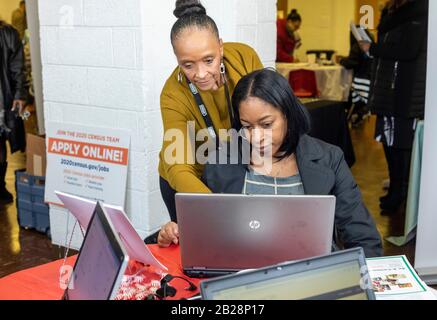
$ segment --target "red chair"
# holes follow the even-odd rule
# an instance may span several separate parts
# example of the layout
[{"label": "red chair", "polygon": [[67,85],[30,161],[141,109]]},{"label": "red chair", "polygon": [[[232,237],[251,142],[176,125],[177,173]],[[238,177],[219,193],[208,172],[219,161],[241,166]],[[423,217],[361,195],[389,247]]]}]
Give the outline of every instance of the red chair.
[{"label": "red chair", "polygon": [[318,97],[319,95],[316,80],[315,72],[310,70],[299,69],[299,70],[290,71],[289,76],[289,83],[293,91],[296,96],[301,98]]}]

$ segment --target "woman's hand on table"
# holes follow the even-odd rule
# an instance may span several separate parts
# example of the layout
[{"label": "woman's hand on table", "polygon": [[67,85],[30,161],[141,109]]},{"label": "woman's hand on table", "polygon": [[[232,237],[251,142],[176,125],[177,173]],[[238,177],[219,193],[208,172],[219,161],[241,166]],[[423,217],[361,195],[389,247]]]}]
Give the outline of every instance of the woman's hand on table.
[{"label": "woman's hand on table", "polygon": [[179,242],[179,238],[178,225],[173,222],[169,222],[163,226],[160,231],[158,237],[158,245],[161,247],[169,247],[172,243],[177,245]]}]

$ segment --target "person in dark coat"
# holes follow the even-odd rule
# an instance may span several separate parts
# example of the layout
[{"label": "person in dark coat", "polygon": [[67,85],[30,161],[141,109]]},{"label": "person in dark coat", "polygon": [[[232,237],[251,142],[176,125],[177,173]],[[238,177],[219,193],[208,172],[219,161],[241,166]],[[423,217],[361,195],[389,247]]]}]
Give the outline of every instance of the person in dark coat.
[{"label": "person in dark coat", "polygon": [[[245,194],[298,195],[334,195],[336,199],[334,240],[332,244],[333,250],[345,248],[362,247],[367,257],[381,256],[383,254],[380,236],[372,218],[364,204],[358,187],[344,158],[343,152],[337,147],[308,136],[310,121],[306,109],[293,94],[287,80],[274,70],[262,69],[244,76],[236,86],[232,100],[236,122],[235,129],[241,133],[242,138],[237,153],[222,147],[219,151],[212,153],[204,171],[203,180],[213,193]],[[162,229],[158,238],[158,244],[165,246],[177,242],[178,228],[173,221]],[[258,161],[263,158],[272,161]]]},{"label": "person in dark coat", "polygon": [[[373,59],[367,54],[362,51],[358,42],[351,31],[350,36],[350,47],[349,56],[339,59],[339,64],[348,70],[352,70],[354,72],[350,98],[351,104],[351,108],[349,112],[348,120],[352,118],[352,125],[355,126],[361,123],[365,116],[369,113],[368,102],[370,89],[372,65]],[[366,32],[371,39],[373,39],[373,37],[367,29]]]},{"label": "person in dark coat", "polygon": [[7,156],[6,141],[9,141],[11,153],[25,150],[25,135],[23,121],[21,117],[23,113],[27,96],[25,85],[24,56],[22,43],[18,33],[12,26],[0,20],[0,201],[5,202],[9,202],[13,201],[13,197],[6,188],[5,179],[7,168]]},{"label": "person in dark coat", "polygon": [[389,172],[390,187],[387,195],[380,198],[380,207],[387,214],[395,212],[405,201],[408,191],[409,169],[416,122],[424,118],[426,79],[428,15],[428,0],[391,0],[383,11],[380,23],[378,27],[378,42],[373,44],[360,43],[362,50],[369,53],[374,59],[369,107],[377,117],[375,138],[383,144]]}]

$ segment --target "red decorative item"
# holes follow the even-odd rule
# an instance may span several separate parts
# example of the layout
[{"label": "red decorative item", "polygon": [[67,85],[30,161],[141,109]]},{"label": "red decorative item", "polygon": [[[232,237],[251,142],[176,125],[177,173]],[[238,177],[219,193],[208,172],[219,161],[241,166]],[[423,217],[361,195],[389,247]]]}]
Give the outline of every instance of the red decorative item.
[{"label": "red decorative item", "polygon": [[147,296],[151,294],[154,295],[157,289],[161,287],[160,281],[166,274],[152,267],[146,266],[140,263],[134,261],[130,261],[127,271],[123,278],[118,294],[115,300],[146,300]]},{"label": "red decorative item", "polygon": [[289,83],[295,95],[300,98],[315,97],[319,96],[316,80],[315,72],[310,70],[299,69],[299,70],[290,71],[289,76]]}]

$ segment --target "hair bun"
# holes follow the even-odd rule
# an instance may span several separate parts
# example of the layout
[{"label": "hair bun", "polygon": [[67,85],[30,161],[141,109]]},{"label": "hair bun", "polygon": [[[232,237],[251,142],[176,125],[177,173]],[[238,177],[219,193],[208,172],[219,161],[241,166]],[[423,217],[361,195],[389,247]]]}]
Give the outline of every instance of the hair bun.
[{"label": "hair bun", "polygon": [[297,14],[298,13],[297,9],[292,9],[291,14]]},{"label": "hair bun", "polygon": [[201,4],[199,0],[177,0],[176,3],[176,7],[173,13],[176,17],[176,18],[180,18],[186,15],[201,14],[205,14],[206,16],[206,11],[205,7]]}]

